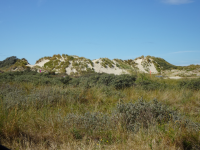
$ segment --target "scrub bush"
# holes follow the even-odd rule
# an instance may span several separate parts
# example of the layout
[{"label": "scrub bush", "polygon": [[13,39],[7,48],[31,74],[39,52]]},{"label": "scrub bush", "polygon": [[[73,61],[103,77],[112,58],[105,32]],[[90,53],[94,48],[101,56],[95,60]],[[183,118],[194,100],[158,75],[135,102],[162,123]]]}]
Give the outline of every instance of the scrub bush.
[{"label": "scrub bush", "polygon": [[196,79],[188,80],[180,81],[179,86],[181,88],[185,88],[193,90],[200,90],[200,78]]},{"label": "scrub bush", "polygon": [[9,57],[2,61],[0,61],[0,68],[7,67],[9,67],[17,62],[17,60],[19,60],[16,56],[12,56],[10,57]]},{"label": "scrub bush", "polygon": [[65,85],[69,84],[70,80],[72,80],[72,78],[70,76],[66,75],[66,76],[60,79],[60,80],[63,84],[67,84]]},{"label": "scrub bush", "polygon": [[197,130],[199,130],[200,125],[197,125],[190,121],[183,119],[177,111],[171,109],[165,105],[161,103],[159,103],[155,98],[153,101],[147,102],[141,98],[136,102],[134,103],[130,102],[125,104],[121,101],[118,105],[117,107],[117,111],[120,115],[121,122],[123,126],[124,127],[128,130],[134,131],[138,131],[140,127],[147,128],[153,124],[165,124],[170,122],[176,122],[180,125]]},{"label": "scrub bush", "polygon": [[149,90],[147,91],[156,90],[164,90],[167,86],[167,84],[159,82],[158,80],[153,80],[149,78],[144,74],[140,74],[140,77],[138,77],[135,83],[136,83],[136,85],[144,90]]},{"label": "scrub bush", "polygon": [[111,83],[111,85],[115,87],[116,89],[120,89],[127,88],[133,85],[134,85],[134,83],[136,79],[136,77],[135,76],[131,76],[126,74],[122,75],[116,76],[115,77]]},{"label": "scrub bush", "polygon": [[55,73],[53,72],[52,74],[51,72],[47,73],[38,73],[34,71],[30,71],[26,70],[28,71],[21,71],[11,72],[7,72],[0,74],[0,82],[13,82],[22,83],[24,82],[29,83],[33,83],[35,85],[61,85],[62,83],[59,78],[55,78],[50,76]]},{"label": "scrub bush", "polygon": [[107,86],[111,86],[115,88],[116,89],[121,89],[129,87],[133,85],[136,79],[136,77],[135,76],[127,75],[122,75],[104,74],[92,74],[88,76],[77,77],[79,78],[74,78],[68,83],[71,85],[76,86],[80,85],[78,86],[90,87],[103,85]]}]

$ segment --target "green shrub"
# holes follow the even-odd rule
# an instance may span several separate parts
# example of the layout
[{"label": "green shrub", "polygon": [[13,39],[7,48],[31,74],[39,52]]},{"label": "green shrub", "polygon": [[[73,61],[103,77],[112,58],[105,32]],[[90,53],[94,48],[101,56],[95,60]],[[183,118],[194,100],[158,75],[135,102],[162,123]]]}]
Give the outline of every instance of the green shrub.
[{"label": "green shrub", "polygon": [[115,88],[116,89],[120,89],[129,87],[133,85],[136,79],[135,76],[127,75],[123,75],[105,74],[101,74],[93,73],[95,74],[90,74],[85,76],[81,76],[77,78],[73,78],[69,83],[70,85],[77,86],[83,86],[88,88],[91,87],[100,85],[111,86]]},{"label": "green shrub", "polygon": [[107,86],[111,86],[112,81],[115,79],[115,75],[113,74],[104,74],[102,75],[101,75],[99,79],[98,84],[102,84]]},{"label": "green shrub", "polygon": [[0,68],[7,67],[9,67],[17,62],[17,60],[19,60],[16,56],[12,56],[10,57],[9,57],[2,61],[0,61]]},{"label": "green shrub", "polygon": [[57,78],[50,77],[55,74],[55,72],[43,73],[38,73],[35,71],[29,71],[28,70],[24,71],[8,72],[0,74],[0,82],[15,82],[19,83],[26,82],[32,83],[36,85],[60,85],[63,83]]},{"label": "green shrub", "polygon": [[64,120],[64,125],[70,128],[70,127],[72,128],[76,127],[76,129],[81,129],[85,131],[85,133],[89,134],[89,133],[93,132],[94,134],[99,132],[104,131],[104,132],[108,130],[115,129],[116,127],[117,117],[113,116],[111,117],[106,114],[105,114],[98,112],[92,113],[88,112],[83,115],[77,115],[73,113],[67,115]]},{"label": "green shrub", "polygon": [[193,80],[180,81],[179,84],[180,89],[181,88],[185,88],[193,90],[200,90],[200,78],[196,79],[191,79]]},{"label": "green shrub", "polygon": [[80,80],[82,79],[78,78],[71,78],[73,79],[69,81],[69,84],[76,87],[80,84],[81,81]]},{"label": "green shrub", "polygon": [[154,80],[149,77],[148,75],[143,73],[144,74],[139,74],[138,79],[137,77],[135,84],[136,82],[136,86],[144,90],[149,90],[147,91],[156,90],[163,90],[167,88],[168,87],[170,86],[168,85],[164,82],[161,80],[157,79],[155,80],[154,78]]},{"label": "green shrub", "polygon": [[127,88],[133,85],[136,79],[136,77],[135,76],[131,76],[126,74],[122,75],[115,76],[115,80],[114,78],[111,84],[113,86],[117,89],[120,89]]},{"label": "green shrub", "polygon": [[69,83],[72,79],[70,76],[66,75],[66,76],[60,79],[60,80],[62,83],[68,85],[66,84],[70,84]]},{"label": "green shrub", "polygon": [[123,126],[128,130],[134,131],[138,131],[140,127],[147,128],[154,123],[158,123],[161,124],[166,123],[170,121],[174,121],[179,120],[181,119],[176,111],[174,111],[170,109],[166,106],[158,102],[156,99],[151,102],[147,102],[141,98],[135,103],[131,103],[131,102],[124,104],[122,101],[118,104],[117,109],[118,113],[120,113],[120,114],[122,125]]}]

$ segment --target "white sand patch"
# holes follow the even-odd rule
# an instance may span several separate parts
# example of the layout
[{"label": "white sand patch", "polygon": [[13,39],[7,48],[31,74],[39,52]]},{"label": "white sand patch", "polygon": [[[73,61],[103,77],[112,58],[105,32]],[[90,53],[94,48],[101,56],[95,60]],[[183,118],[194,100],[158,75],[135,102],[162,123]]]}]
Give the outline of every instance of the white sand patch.
[{"label": "white sand patch", "polygon": [[168,77],[171,79],[181,79],[182,77],[177,76],[175,77]]},{"label": "white sand patch", "polygon": [[[113,66],[115,67],[111,68],[107,66],[107,68],[105,68],[102,66],[101,65],[101,61],[102,63],[101,59],[97,59],[92,61],[94,63],[94,67],[93,67],[95,71],[96,72],[101,73],[105,73],[118,75],[126,73],[128,73],[126,70],[118,68],[115,63]],[[95,63],[98,61],[100,63]]]},{"label": "white sand patch", "polygon": [[139,70],[139,71],[147,73],[147,71],[143,68],[142,63],[143,59],[138,59],[134,61],[138,64],[137,66]]},{"label": "white sand patch", "polygon": [[[139,70],[139,71],[147,73],[150,73],[148,72],[146,71],[142,64],[143,61],[146,61],[146,59],[138,59],[134,61],[138,64],[137,66]],[[145,68],[148,69],[150,72],[151,70],[151,73],[156,73],[154,74],[158,73],[158,72],[153,63],[148,63],[148,66]]]},{"label": "white sand patch", "polygon": [[149,67],[149,69],[151,72],[152,73],[158,73],[158,72],[153,63],[151,63]]},{"label": "white sand patch", "polygon": [[70,75],[71,72],[75,72],[73,73],[77,72],[76,69],[72,69],[72,61],[70,61],[70,65],[66,68],[66,74]]}]

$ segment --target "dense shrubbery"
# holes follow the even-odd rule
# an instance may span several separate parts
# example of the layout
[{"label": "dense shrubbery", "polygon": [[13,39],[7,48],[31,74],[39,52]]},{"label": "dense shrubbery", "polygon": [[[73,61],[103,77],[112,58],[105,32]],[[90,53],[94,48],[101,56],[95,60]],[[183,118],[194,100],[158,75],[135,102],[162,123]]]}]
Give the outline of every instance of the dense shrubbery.
[{"label": "dense shrubbery", "polygon": [[160,82],[157,80],[153,80],[148,77],[144,74],[139,74],[141,75],[137,78],[136,82],[137,86],[142,88],[144,90],[161,90],[165,89],[168,85],[164,83]]},{"label": "dense shrubbery", "polygon": [[75,78],[73,78],[67,75],[64,77],[52,77],[52,75],[55,75],[55,72],[43,73],[38,73],[33,71],[27,70],[26,71],[16,72],[8,72],[0,74],[0,82],[19,82],[17,83],[24,82],[28,82],[33,83],[36,85],[40,84],[41,85],[51,84],[53,85],[57,84],[57,85],[61,84],[75,86],[83,86],[86,88],[87,88],[100,85],[111,86],[117,89],[120,89],[129,87],[133,85],[136,79],[136,77],[129,75],[122,75],[104,74],[100,74],[96,73],[88,75],[82,76]]},{"label": "dense shrubbery", "polygon": [[[63,124],[67,128],[75,129],[79,131],[80,137],[83,137],[83,133],[90,135],[90,133],[96,134],[101,132],[105,132],[110,130],[114,131],[121,127],[123,130],[127,131],[138,132],[140,128],[147,129],[153,125],[155,126],[159,124],[162,127],[169,123],[176,123],[176,127],[180,128],[184,126],[189,129],[195,130],[199,130],[200,126],[192,122],[185,119],[175,110],[170,109],[170,108],[154,99],[153,101],[147,102],[141,98],[134,103],[130,102],[128,103],[124,103],[120,101],[117,106],[110,115],[99,112],[92,113],[88,112],[83,115],[79,115],[72,113],[68,114],[65,118]],[[163,128],[162,130],[168,130]],[[77,137],[74,138],[77,139]]]},{"label": "dense shrubbery", "polygon": [[153,102],[147,102],[141,98],[135,103],[127,103],[125,104],[122,102],[118,104],[118,111],[121,115],[122,123],[125,127],[127,129],[133,131],[137,131],[142,125],[144,128],[148,128],[149,125],[153,123],[157,123],[162,124],[173,120],[174,121],[180,120],[180,118],[177,113],[176,111],[171,110],[166,106],[160,103],[155,99],[154,98]]},{"label": "dense shrubbery", "polygon": [[[127,75],[97,74],[99,73],[88,74],[74,78],[65,74],[45,73],[39,73],[28,70],[21,72],[9,72],[0,74],[0,143],[8,143],[8,148],[15,149],[20,146],[21,149],[33,148],[36,145],[42,149],[52,149],[52,143],[56,143],[55,149],[64,149],[59,146],[63,143],[68,146],[63,148],[68,150],[69,142],[74,143],[83,146],[94,144],[93,149],[110,149],[111,145],[116,148],[119,144],[121,149],[126,145],[130,144],[127,150],[139,145],[147,143],[142,149],[158,149],[164,145],[168,149],[200,149],[199,134],[199,108],[198,103],[199,95],[198,90],[199,80],[183,81],[157,79],[152,76],[152,78],[144,74],[138,75],[138,77]],[[190,90],[178,88],[175,92],[172,88],[167,88],[169,83],[177,87],[181,85]],[[156,96],[161,102],[155,100],[146,102]],[[31,143],[30,146],[22,145],[26,142]],[[137,98],[143,96],[147,101]],[[184,98],[188,100],[183,103]],[[42,143],[51,143],[45,145]],[[129,88],[133,85],[134,88]],[[155,90],[153,92],[148,90]],[[154,145],[150,144],[154,142]]]},{"label": "dense shrubbery", "polygon": [[7,67],[9,67],[17,62],[17,60],[19,60],[16,56],[12,56],[10,57],[9,57],[2,61],[0,61],[0,68]]},{"label": "dense shrubbery", "polygon": [[100,85],[111,86],[117,89],[120,89],[129,87],[133,85],[136,79],[134,76],[128,75],[122,75],[104,74],[92,74],[89,76],[83,76],[78,78],[74,78],[68,83],[71,85],[76,86],[81,85],[79,86],[90,87],[97,85]]},{"label": "dense shrubbery", "polygon": [[42,85],[50,84],[52,85],[59,84],[63,83],[57,78],[50,77],[52,76],[50,75],[55,74],[54,72],[52,73],[51,72],[47,73],[38,73],[35,71],[26,70],[24,71],[8,72],[7,72],[0,74],[0,82],[19,82],[17,83],[25,82],[34,83],[32,84],[39,85],[39,84]]},{"label": "dense shrubbery", "polygon": [[176,86],[172,86],[159,79],[152,79],[148,77],[144,74],[140,74],[138,77],[130,75],[124,74],[125,75],[103,74],[97,73],[87,74],[77,77],[71,77],[67,75],[64,75],[64,77],[57,75],[55,75],[55,72],[43,73],[38,73],[35,71],[31,71],[27,69],[27,70],[23,71],[9,72],[1,73],[0,76],[0,82],[27,82],[32,83],[35,85],[60,85],[77,87],[77,86],[81,87],[90,88],[96,86],[100,86],[102,85],[112,87],[116,89],[122,89],[130,87],[134,85],[135,86],[144,90],[163,90],[167,88],[184,88],[194,90],[199,90],[200,88],[200,79],[194,79],[190,80],[178,81],[178,83]]},{"label": "dense shrubbery", "polygon": [[179,85],[180,87],[181,88],[185,88],[193,90],[200,90],[200,78],[196,79],[188,80],[180,81]]},{"label": "dense shrubbery", "polygon": [[84,88],[79,87],[74,89],[67,89],[67,90],[59,88],[51,87],[46,87],[42,89],[39,89],[35,88],[27,90],[27,87],[20,87],[19,88],[17,84],[10,85],[10,84],[3,83],[5,84],[0,84],[0,97],[2,101],[3,108],[8,109],[12,109],[12,108],[17,106],[22,109],[26,109],[30,107],[38,109],[43,107],[46,106],[52,106],[56,104],[61,103],[64,105],[76,103],[79,102],[81,103],[87,100],[85,98],[86,93]]}]

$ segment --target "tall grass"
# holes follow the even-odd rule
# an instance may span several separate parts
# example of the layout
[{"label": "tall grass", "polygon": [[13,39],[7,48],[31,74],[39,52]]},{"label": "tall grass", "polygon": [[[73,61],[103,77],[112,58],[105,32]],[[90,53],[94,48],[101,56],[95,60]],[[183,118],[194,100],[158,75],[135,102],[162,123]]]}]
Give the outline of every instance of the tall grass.
[{"label": "tall grass", "polygon": [[127,77],[118,77],[102,75],[88,76],[77,78],[69,78],[65,80],[47,75],[41,77],[46,77],[55,81],[59,81],[59,85],[52,82],[49,83],[35,84],[35,81],[22,82],[18,82],[14,79],[20,78],[21,74],[6,82],[0,82],[0,143],[11,149],[175,149],[200,149],[200,94],[199,90],[192,89],[185,86],[180,87],[180,81],[158,79],[155,77],[150,77],[144,74],[138,76],[132,84],[121,84],[123,88],[117,88],[116,83],[120,83],[133,82]]}]

